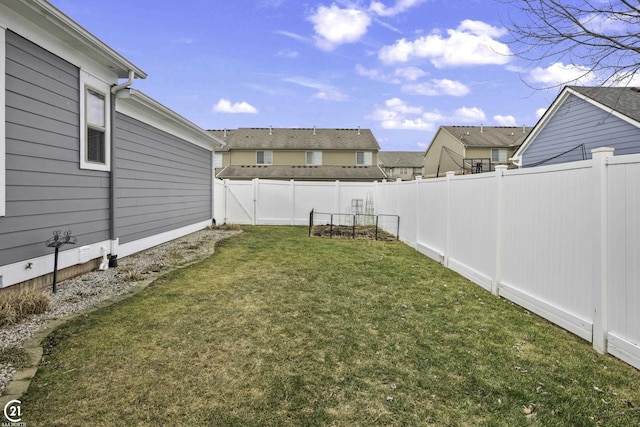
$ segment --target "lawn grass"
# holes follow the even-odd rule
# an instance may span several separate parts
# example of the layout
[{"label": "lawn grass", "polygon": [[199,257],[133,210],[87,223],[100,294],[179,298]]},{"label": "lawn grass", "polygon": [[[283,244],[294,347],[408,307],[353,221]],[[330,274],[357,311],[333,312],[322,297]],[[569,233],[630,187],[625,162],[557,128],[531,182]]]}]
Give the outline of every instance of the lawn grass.
[{"label": "lawn grass", "polygon": [[640,425],[640,372],[610,356],[597,355],[589,344],[507,301],[494,296],[401,243],[309,238],[304,227],[251,227],[216,250],[215,256],[190,268],[171,273],[132,298],[67,323],[49,336],[42,365],[22,401],[23,420],[29,427],[103,425],[280,426],[323,425],[350,426],[539,426]]}]

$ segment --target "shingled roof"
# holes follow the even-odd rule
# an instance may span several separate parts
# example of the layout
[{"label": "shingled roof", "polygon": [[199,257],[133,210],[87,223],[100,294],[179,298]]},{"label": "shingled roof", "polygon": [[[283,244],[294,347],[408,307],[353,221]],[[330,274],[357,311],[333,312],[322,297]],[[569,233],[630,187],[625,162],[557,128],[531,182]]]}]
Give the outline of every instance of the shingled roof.
[{"label": "shingled roof", "polygon": [[634,87],[592,87],[568,86],[568,88],[599,103],[603,106],[626,116],[636,121],[640,122],[640,88]]},{"label": "shingled roof", "polygon": [[309,166],[287,165],[230,165],[218,172],[217,177],[223,179],[247,179],[251,178],[270,179],[293,179],[316,180],[339,180],[344,181],[381,180],[387,177],[378,166]]},{"label": "shingled roof", "polygon": [[386,167],[414,167],[412,168],[422,167],[423,164],[424,152],[402,151],[380,151],[378,154],[378,163]]},{"label": "shingled roof", "polygon": [[219,151],[240,150],[357,150],[378,151],[380,147],[372,132],[368,129],[342,129],[320,128],[240,128],[232,130],[210,130],[209,132],[226,143],[226,147]]},{"label": "shingled roof", "polygon": [[492,126],[442,126],[441,128],[450,134],[466,147],[502,148],[519,146],[530,132],[532,128],[523,126],[518,127]]}]

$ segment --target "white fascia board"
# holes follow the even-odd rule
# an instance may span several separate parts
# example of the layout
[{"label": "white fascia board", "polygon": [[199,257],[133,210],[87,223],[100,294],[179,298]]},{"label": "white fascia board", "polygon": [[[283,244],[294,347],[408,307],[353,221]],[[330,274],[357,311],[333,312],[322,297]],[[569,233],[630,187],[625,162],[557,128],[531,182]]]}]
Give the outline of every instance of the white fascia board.
[{"label": "white fascia board", "polygon": [[224,146],[225,143],[198,126],[141,92],[133,89],[126,89],[118,92],[116,102],[116,111],[150,125],[208,150],[213,151],[220,146]]},{"label": "white fascia board", "polygon": [[[127,78],[130,70],[134,71],[136,77],[144,79],[147,74],[62,12],[45,0],[13,0],[9,2],[4,2],[0,9],[0,16],[7,16],[10,23],[8,28],[19,27],[28,31],[17,31],[24,37],[30,40],[80,67],[81,64],[69,59],[75,56],[83,56],[110,70],[116,74],[118,78]],[[70,56],[69,52],[76,53]],[[50,39],[55,39],[56,43]]]}]

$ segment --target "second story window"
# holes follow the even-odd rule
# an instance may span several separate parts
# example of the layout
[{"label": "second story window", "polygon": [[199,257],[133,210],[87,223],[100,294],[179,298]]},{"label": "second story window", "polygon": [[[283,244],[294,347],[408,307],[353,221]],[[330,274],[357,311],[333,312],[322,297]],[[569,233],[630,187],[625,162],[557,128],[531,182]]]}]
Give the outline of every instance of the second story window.
[{"label": "second story window", "polygon": [[256,162],[259,165],[269,165],[273,164],[272,155],[272,151],[257,151]]},{"label": "second story window", "polygon": [[494,163],[506,163],[507,161],[507,151],[508,150],[504,149],[493,148],[491,151],[491,161]]},{"label": "second story window", "polygon": [[310,151],[306,152],[306,165],[322,165],[322,152],[320,151]]},{"label": "second story window", "polygon": [[372,164],[372,153],[370,152],[356,152],[356,165],[361,166],[371,166]]},{"label": "second story window", "polygon": [[221,153],[217,153],[217,151],[214,155],[214,168],[222,168],[223,166],[223,158]]}]

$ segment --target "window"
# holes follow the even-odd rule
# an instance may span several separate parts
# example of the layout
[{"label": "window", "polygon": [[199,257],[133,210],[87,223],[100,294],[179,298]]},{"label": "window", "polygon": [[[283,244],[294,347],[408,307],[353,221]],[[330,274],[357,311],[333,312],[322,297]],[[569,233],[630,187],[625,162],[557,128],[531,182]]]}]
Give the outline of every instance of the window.
[{"label": "window", "polygon": [[106,162],[106,145],[105,141],[106,131],[106,111],[105,98],[104,94],[99,93],[91,89],[87,89],[86,98],[86,152],[86,162],[95,163],[104,165]]},{"label": "window", "polygon": [[222,168],[223,166],[223,161],[222,154],[220,153],[214,153],[214,168]]},{"label": "window", "polygon": [[257,159],[256,161],[258,165],[270,165],[273,163],[272,158],[272,151],[257,151]]},{"label": "window", "polygon": [[506,163],[507,161],[507,150],[505,149],[501,149],[494,148],[491,152],[491,159],[493,163]]},{"label": "window", "polygon": [[372,153],[370,152],[356,152],[356,165],[361,166],[368,166],[372,165]]},{"label": "window", "polygon": [[401,174],[403,175],[407,175],[408,171],[409,170],[405,167],[402,167],[401,170]]},{"label": "window", "polygon": [[306,152],[306,164],[309,165],[322,165],[322,152],[320,151],[309,151],[311,152]]},{"label": "window", "polygon": [[81,108],[80,121],[81,132],[80,137],[80,168],[104,171],[110,170],[110,100],[110,89],[108,84],[81,70],[81,81],[80,104]]}]

